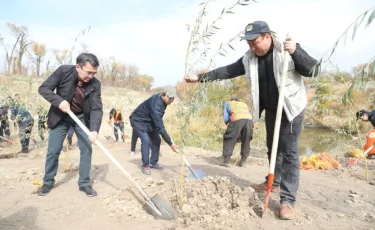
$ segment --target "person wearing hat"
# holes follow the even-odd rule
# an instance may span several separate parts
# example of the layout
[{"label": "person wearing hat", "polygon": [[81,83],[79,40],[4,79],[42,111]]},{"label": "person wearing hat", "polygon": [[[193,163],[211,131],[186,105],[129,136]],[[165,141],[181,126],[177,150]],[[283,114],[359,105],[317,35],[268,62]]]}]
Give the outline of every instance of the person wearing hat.
[{"label": "person wearing hat", "polygon": [[[151,175],[151,168],[161,170],[165,169],[158,163],[161,141],[161,139],[159,135],[161,135],[165,142],[171,147],[174,152],[177,152],[178,148],[172,141],[164,126],[163,117],[167,106],[173,103],[175,95],[167,92],[164,92],[153,95],[138,106],[129,117],[131,125],[136,134],[141,140],[142,168],[142,172],[147,175]],[[151,147],[151,159],[149,151]]]},{"label": "person wearing hat", "polygon": [[[280,219],[295,219],[295,213],[294,205],[296,200],[296,196],[299,185],[299,163],[298,144],[299,136],[304,116],[304,111],[307,104],[307,98],[302,76],[309,77],[316,76],[319,71],[317,60],[309,56],[289,35],[283,45],[275,39],[267,23],[263,21],[256,21],[247,25],[245,29],[245,34],[242,40],[246,40],[250,49],[239,59],[234,63],[197,76],[193,74],[184,77],[185,82],[205,82],[219,80],[230,79],[239,76],[245,75],[249,82],[253,109],[253,122],[257,122],[265,109],[265,121],[267,136],[268,157],[270,161],[273,137],[281,78],[283,62],[283,52],[288,52],[291,56],[288,66],[288,74],[285,89],[285,94],[283,110],[280,129],[279,142],[275,170],[275,177],[273,185],[272,192],[280,192],[280,200],[281,204]],[[267,190],[267,176],[265,182],[258,184],[250,185],[257,190]]]},{"label": "person wearing hat", "polygon": [[240,151],[241,158],[237,166],[243,167],[250,152],[250,142],[252,138],[253,131],[252,124],[252,116],[249,111],[248,107],[245,103],[240,101],[236,98],[231,98],[230,101],[225,104],[223,118],[224,116],[224,121],[227,126],[226,130],[223,136],[223,161],[220,166],[228,167],[233,151],[238,139],[240,140],[241,144],[241,153]]},{"label": "person wearing hat", "polygon": [[356,116],[357,120],[359,120],[367,122],[371,122],[373,129],[366,134],[366,142],[364,146],[363,147],[364,151],[365,151],[371,147],[371,149],[368,153],[367,158],[373,158],[371,157],[375,156],[375,148],[373,148],[373,145],[375,141],[375,110],[371,111],[367,111],[363,109],[360,110],[356,112]]}]

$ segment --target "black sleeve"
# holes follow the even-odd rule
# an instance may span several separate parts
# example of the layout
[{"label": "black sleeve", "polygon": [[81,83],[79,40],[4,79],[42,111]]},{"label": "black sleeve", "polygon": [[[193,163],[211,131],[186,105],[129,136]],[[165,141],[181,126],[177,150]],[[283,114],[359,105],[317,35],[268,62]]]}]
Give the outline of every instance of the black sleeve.
[{"label": "black sleeve", "polygon": [[239,58],[235,63],[222,67],[216,69],[206,73],[198,75],[199,82],[208,82],[218,80],[230,79],[236,77],[240,76],[245,74],[245,69],[242,61],[243,57]]},{"label": "black sleeve", "polygon": [[368,119],[375,128],[375,110],[374,110],[370,112],[367,112],[368,116]]},{"label": "black sleeve", "polygon": [[[302,75],[303,76],[308,77],[312,77],[314,72],[314,76],[317,76],[320,70],[320,68],[317,64],[317,60],[308,55],[306,51],[305,51],[301,48],[300,44],[297,43],[295,52],[290,56],[292,57],[295,67],[296,71]],[[315,68],[315,70],[312,69]]]},{"label": "black sleeve", "polygon": [[90,115],[90,131],[94,131],[99,132],[100,127],[101,125],[103,114],[103,109],[101,95],[101,85],[99,81],[99,86],[93,93],[92,91],[92,95]]},{"label": "black sleeve", "polygon": [[60,66],[56,71],[52,73],[52,75],[47,78],[38,89],[39,94],[54,106],[58,108],[58,107],[63,100],[64,100],[61,96],[57,95],[54,91],[58,85],[61,79],[63,74],[62,67]]},{"label": "black sleeve", "polygon": [[158,133],[160,133],[160,134],[164,140],[168,145],[172,145],[172,141],[165,128],[164,125],[163,121],[164,105],[161,105],[158,103],[154,105],[154,108],[151,114],[152,120],[156,128]]}]

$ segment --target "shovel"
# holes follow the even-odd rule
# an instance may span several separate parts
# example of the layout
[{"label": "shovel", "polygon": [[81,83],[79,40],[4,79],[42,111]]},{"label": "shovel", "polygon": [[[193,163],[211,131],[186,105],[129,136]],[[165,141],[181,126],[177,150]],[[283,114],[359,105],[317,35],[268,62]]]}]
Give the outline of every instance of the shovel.
[{"label": "shovel", "polygon": [[[358,161],[361,159],[357,158],[354,158],[356,159],[352,159],[348,161],[346,166],[349,167],[355,166]],[[375,146],[375,141],[373,145],[372,145],[366,150],[365,151],[363,154],[364,157],[366,158],[368,154]]]},{"label": "shovel", "polygon": [[268,178],[267,189],[266,197],[262,214],[262,218],[264,217],[268,208],[268,207],[270,196],[271,191],[274,179],[274,172],[276,160],[278,145],[281,120],[283,109],[285,93],[285,84],[287,76],[288,67],[289,61],[289,53],[286,51],[284,51],[283,68],[280,86],[277,110],[275,123],[273,139],[270,162]]},{"label": "shovel", "polygon": [[194,178],[198,180],[201,179],[203,179],[206,175],[202,169],[200,169],[194,170],[188,161],[182,153],[182,157],[185,163],[191,172],[192,173],[188,176],[186,177],[189,179],[194,179]]},{"label": "shovel", "polygon": [[[167,205],[158,194],[150,198],[141,187],[131,176],[121,165],[105,148],[97,138],[94,143],[100,148],[115,165],[138,190],[141,195],[145,198],[147,210],[154,216],[157,218],[168,220],[176,219],[176,214],[174,210]],[[91,134],[85,125],[69,110],[67,112],[71,118],[75,121],[86,134],[90,136]]]},{"label": "shovel", "polygon": [[14,140],[4,138],[3,136],[0,136],[0,139],[2,139],[14,145],[16,144]]}]

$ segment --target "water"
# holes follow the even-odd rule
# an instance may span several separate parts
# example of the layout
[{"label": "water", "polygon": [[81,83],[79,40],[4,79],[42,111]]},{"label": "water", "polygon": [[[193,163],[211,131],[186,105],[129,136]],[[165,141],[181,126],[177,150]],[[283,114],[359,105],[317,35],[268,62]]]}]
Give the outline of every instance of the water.
[{"label": "water", "polygon": [[305,155],[309,155],[317,153],[341,153],[345,154],[354,148],[352,147],[360,148],[360,144],[358,140],[353,140],[353,138],[348,135],[343,135],[327,129],[315,127],[307,127],[305,126],[301,132],[299,143],[299,152],[301,156]]}]

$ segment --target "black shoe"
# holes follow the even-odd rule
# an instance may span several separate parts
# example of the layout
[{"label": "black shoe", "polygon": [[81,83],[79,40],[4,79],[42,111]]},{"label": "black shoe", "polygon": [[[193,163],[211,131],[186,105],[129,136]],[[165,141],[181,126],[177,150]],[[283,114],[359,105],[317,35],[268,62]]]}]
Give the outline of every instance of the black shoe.
[{"label": "black shoe", "polygon": [[45,196],[50,192],[53,187],[53,185],[43,185],[42,187],[37,190],[37,195],[40,196]]},{"label": "black shoe", "polygon": [[220,166],[229,167],[230,159],[230,157],[223,157],[223,159],[221,163],[220,162]]},{"label": "black shoe", "polygon": [[90,197],[97,196],[97,192],[91,187],[93,186],[91,186],[87,185],[89,186],[84,186],[79,188],[79,190],[85,192],[88,197]]},{"label": "black shoe", "polygon": [[236,166],[242,167],[246,167],[246,159],[241,159],[238,163],[238,165]]},{"label": "black shoe", "polygon": [[151,168],[160,170],[161,171],[165,170],[164,169],[164,167],[163,167],[157,163],[158,164],[152,165],[150,165]]},{"label": "black shoe", "polygon": [[25,154],[29,153],[29,150],[24,148],[22,150],[17,153],[25,153]]}]

